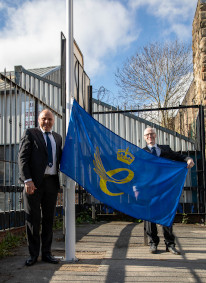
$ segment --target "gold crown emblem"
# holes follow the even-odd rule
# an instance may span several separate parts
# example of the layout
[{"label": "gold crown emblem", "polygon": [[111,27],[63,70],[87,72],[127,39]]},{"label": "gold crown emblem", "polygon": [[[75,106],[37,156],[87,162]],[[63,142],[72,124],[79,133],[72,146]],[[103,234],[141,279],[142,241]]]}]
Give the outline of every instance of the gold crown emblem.
[{"label": "gold crown emblem", "polygon": [[117,160],[118,160],[125,163],[129,165],[133,162],[135,158],[129,151],[129,147],[125,150],[119,149],[117,152]]}]

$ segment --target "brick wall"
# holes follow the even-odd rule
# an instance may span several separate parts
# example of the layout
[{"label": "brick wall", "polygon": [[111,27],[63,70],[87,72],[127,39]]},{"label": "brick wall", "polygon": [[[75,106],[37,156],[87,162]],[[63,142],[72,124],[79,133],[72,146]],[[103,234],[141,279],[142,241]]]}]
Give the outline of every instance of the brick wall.
[{"label": "brick wall", "polygon": [[194,86],[194,96],[193,100],[195,104],[201,104],[205,105],[206,103],[206,1],[198,0],[196,11],[193,22],[192,39],[193,61]]}]

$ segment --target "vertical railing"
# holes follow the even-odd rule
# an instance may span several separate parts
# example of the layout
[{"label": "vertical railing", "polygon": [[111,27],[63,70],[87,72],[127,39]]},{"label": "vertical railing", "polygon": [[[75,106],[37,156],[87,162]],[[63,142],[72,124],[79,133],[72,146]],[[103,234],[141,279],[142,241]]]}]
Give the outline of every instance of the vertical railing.
[{"label": "vertical railing", "polygon": [[[0,208],[0,230],[5,229],[24,224],[24,214],[22,198],[22,188],[18,181],[18,172],[17,157],[20,140],[24,130],[27,128],[35,127],[37,124],[38,112],[44,107],[50,108],[53,112],[55,116],[55,120],[58,121],[55,130],[59,132],[63,129],[60,126],[59,120],[62,119],[61,110],[59,103],[59,99],[60,85],[56,84],[53,87],[52,83],[45,79],[40,78],[34,74],[32,78],[31,72],[28,72],[21,67],[16,67],[16,77],[14,77],[14,73],[4,74],[0,74],[0,108],[1,112],[0,131]],[[43,87],[41,90],[43,94],[36,93],[35,86],[35,80],[43,81],[45,86],[51,84],[53,89],[56,88],[54,95],[57,97],[54,103],[48,99],[49,94],[49,87]],[[53,109],[55,103],[56,103],[58,110]],[[37,81],[36,85],[41,85]],[[15,78],[18,84],[14,82]],[[34,91],[35,93],[31,93],[30,91]]]}]

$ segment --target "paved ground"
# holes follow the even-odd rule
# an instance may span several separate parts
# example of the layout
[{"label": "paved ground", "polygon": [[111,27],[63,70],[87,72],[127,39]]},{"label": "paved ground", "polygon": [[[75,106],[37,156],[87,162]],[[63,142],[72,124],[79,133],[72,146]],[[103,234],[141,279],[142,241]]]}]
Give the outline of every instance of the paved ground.
[{"label": "paved ground", "polygon": [[[96,224],[90,224],[78,225],[76,229],[77,240],[76,247],[76,256],[80,261],[72,263],[61,262],[57,265],[48,264],[43,262],[39,259],[38,263],[33,266],[29,267],[24,266],[24,262],[28,256],[27,247],[22,247],[15,251],[15,255],[2,260],[0,260],[0,282],[13,283],[32,282],[39,283],[48,282],[55,283],[59,282],[64,283],[93,282],[119,283],[128,282],[174,282],[178,283],[185,282],[206,282],[206,226],[185,224],[174,224],[174,231],[177,237],[177,248],[183,253],[180,255],[174,255],[165,251],[164,242],[162,238],[161,227],[159,228],[161,239],[158,254],[150,254],[148,250],[148,246],[144,246],[143,229],[143,223],[139,224],[135,224],[130,222],[104,222]],[[61,231],[56,231],[54,235],[53,248],[53,255],[65,257],[64,249],[65,245]]]}]

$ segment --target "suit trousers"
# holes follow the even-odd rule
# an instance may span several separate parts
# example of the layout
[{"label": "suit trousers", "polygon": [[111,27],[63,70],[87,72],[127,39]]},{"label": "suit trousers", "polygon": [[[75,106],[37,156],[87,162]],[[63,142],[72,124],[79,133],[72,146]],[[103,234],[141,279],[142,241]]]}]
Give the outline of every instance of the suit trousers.
[{"label": "suit trousers", "polygon": [[[41,251],[42,255],[46,255],[51,254],[51,247],[53,235],[53,224],[55,212],[57,196],[58,192],[59,184],[58,175],[52,175],[44,177],[40,186],[35,190],[34,194],[30,195],[26,193],[24,188],[23,196],[24,198],[24,207],[26,215],[26,228],[29,252],[31,256],[39,256],[40,250],[40,244],[41,246]],[[40,235],[40,227],[41,229],[41,238]]]},{"label": "suit trousers", "polygon": [[[149,239],[149,243],[151,244],[155,244],[156,246],[159,244],[159,240],[157,226],[156,224],[151,222],[145,221],[145,227],[147,235]],[[162,226],[163,233],[164,237],[165,244],[168,248],[170,246],[175,247],[175,237],[173,233],[173,229],[172,227]]]}]

